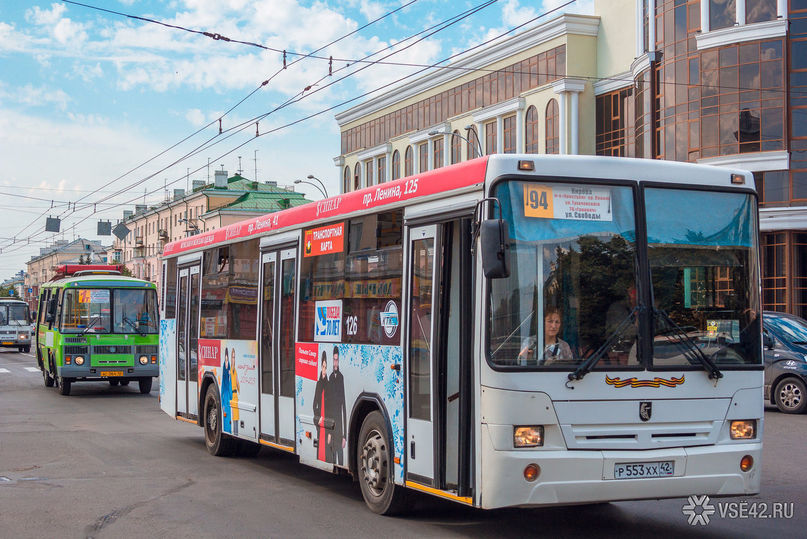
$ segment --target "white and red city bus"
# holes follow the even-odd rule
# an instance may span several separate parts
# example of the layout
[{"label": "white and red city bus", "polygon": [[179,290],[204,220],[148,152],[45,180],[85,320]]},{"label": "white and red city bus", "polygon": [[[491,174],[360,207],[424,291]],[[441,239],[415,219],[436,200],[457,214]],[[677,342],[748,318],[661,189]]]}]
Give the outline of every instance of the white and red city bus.
[{"label": "white and red city bus", "polygon": [[164,249],[160,359],[160,407],[173,417],[203,426],[208,450],[215,455],[255,453],[261,444],[297,455],[301,463],[335,472],[346,471],[359,481],[368,507],[381,514],[400,510],[410,489],[482,508],[592,503],[603,501],[709,495],[738,495],[759,493],[763,409],[757,207],[752,175],[739,171],[663,161],[577,156],[492,155],[289,209],[167,244]]}]

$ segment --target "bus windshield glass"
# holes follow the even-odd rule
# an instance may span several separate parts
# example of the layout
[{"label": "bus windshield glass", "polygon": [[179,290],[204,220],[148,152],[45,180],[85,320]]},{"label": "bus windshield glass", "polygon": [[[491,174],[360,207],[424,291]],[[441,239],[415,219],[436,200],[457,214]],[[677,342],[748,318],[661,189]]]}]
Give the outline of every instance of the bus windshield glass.
[{"label": "bus windshield glass", "polygon": [[19,326],[28,325],[30,319],[28,305],[21,303],[15,303],[13,304],[0,305],[0,325],[6,325]]},{"label": "bus windshield glass", "polygon": [[548,180],[539,182],[508,181],[498,184],[495,195],[500,202],[503,217],[509,224],[510,246],[510,277],[490,280],[488,339],[488,357],[492,363],[503,366],[557,369],[572,369],[597,350],[601,355],[600,365],[626,365],[636,361],[636,266],[634,197],[632,188],[612,185],[554,182]]},{"label": "bus windshield glass", "polygon": [[759,292],[757,288],[756,228],[755,221],[756,207],[752,195],[742,193],[712,192],[693,190],[650,188],[644,190],[647,218],[648,251],[652,280],[653,302],[653,364],[659,366],[683,366],[699,364],[698,356],[704,355],[719,366],[761,363]]},{"label": "bus windshield glass", "polygon": [[114,333],[158,333],[158,328],[157,298],[155,290],[139,290],[117,289],[115,293],[114,312]]},{"label": "bus windshield glass", "polygon": [[62,302],[62,309],[61,332],[66,333],[108,333],[110,329],[110,303],[111,291],[107,289],[75,289],[71,288],[65,290]]}]

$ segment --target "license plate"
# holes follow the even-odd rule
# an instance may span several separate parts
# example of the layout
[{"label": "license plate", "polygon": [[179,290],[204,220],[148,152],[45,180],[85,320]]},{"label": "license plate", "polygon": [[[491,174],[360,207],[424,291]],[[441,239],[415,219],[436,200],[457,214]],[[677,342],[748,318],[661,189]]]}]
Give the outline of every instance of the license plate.
[{"label": "license plate", "polygon": [[673,476],[674,472],[674,461],[659,461],[655,462],[619,463],[614,464],[614,479],[620,479],[654,478],[661,477]]},{"label": "license plate", "polygon": [[105,377],[111,377],[115,376],[119,377],[124,376],[124,372],[122,371],[100,371],[100,376]]},{"label": "license plate", "polygon": [[12,341],[3,341],[2,344],[5,345],[13,345],[16,344]]}]

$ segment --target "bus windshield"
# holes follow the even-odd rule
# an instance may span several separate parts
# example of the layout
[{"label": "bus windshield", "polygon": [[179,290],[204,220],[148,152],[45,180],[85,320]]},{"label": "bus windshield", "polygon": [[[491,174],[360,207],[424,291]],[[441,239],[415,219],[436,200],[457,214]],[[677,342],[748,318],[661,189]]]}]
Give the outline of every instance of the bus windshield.
[{"label": "bus windshield", "polygon": [[28,325],[30,319],[28,306],[26,304],[18,303],[10,304],[0,305],[0,325],[6,325],[19,326]]},{"label": "bus windshield", "polygon": [[654,312],[653,364],[661,366],[675,366],[696,364],[698,354],[704,354],[718,365],[745,364],[759,364],[761,360],[759,294],[756,286],[758,262],[756,257],[755,206],[752,194],[692,190],[649,188],[645,190],[649,262],[651,270]]},{"label": "bus windshield", "polygon": [[127,333],[153,334],[158,332],[158,321],[156,292],[152,290],[106,289],[67,289],[64,293],[62,312],[62,333]]},{"label": "bus windshield", "polygon": [[158,333],[157,299],[155,290],[135,290],[119,289],[115,291],[114,316],[114,332],[119,333]]},{"label": "bus windshield", "polygon": [[510,274],[509,278],[492,280],[489,298],[488,356],[494,364],[510,366],[572,368],[608,343],[600,364],[627,364],[635,360],[636,266],[634,195],[630,187],[576,183],[508,181],[500,183],[495,192],[510,230]]},{"label": "bus windshield", "polygon": [[83,333],[87,332],[100,333],[108,333],[110,329],[110,289],[66,289],[62,302],[62,309],[61,332],[66,333]]}]

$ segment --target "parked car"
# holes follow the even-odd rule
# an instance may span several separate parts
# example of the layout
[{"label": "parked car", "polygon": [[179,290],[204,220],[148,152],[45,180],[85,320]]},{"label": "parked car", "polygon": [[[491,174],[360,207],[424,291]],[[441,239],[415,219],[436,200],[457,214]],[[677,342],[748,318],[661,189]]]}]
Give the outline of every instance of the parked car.
[{"label": "parked car", "polygon": [[763,339],[765,370],[765,398],[777,406],[779,410],[785,413],[803,413],[807,408],[807,320],[790,314],[766,310],[763,314]]}]

